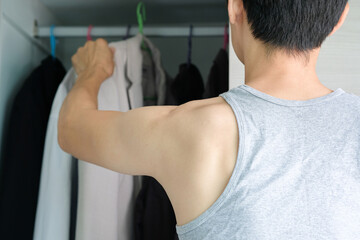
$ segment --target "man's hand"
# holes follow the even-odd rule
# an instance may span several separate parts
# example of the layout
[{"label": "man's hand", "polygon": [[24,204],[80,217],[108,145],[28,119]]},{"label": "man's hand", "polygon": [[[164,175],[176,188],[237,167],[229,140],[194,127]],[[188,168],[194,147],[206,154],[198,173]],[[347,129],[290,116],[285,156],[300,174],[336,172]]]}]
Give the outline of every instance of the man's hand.
[{"label": "man's hand", "polygon": [[84,46],[79,48],[75,55],[73,55],[72,59],[72,63],[76,72],[79,76],[78,81],[82,79],[86,80],[88,78],[92,75],[96,73],[98,76],[99,72],[102,77],[98,79],[101,83],[113,74],[114,64],[114,55],[115,49],[109,47],[107,41],[100,38],[95,41],[88,41]]}]

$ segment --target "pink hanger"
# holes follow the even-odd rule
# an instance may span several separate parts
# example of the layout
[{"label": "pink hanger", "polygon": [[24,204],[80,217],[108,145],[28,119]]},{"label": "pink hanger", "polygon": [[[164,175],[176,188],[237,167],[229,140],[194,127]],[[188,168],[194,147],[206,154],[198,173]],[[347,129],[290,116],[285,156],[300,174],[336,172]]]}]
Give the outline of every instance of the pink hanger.
[{"label": "pink hanger", "polygon": [[87,35],[87,41],[92,41],[91,33],[93,26],[91,25],[89,25]]},{"label": "pink hanger", "polygon": [[229,37],[228,28],[228,24],[225,25],[224,36],[224,42],[223,49],[226,50],[227,50],[227,49],[229,42]]}]

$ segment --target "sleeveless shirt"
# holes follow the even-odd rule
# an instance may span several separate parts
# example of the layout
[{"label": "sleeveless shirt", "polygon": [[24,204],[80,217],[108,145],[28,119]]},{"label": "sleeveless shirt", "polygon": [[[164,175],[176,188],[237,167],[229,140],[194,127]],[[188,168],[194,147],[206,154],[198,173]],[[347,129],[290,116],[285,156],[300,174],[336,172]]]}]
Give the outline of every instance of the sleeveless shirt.
[{"label": "sleeveless shirt", "polygon": [[235,115],[239,133],[239,143],[236,164],[229,181],[219,198],[204,212],[191,222],[176,228],[180,240],[210,240],[214,239],[227,240],[235,239],[252,240],[314,240],[327,239],[360,240],[360,96],[346,92],[340,88],[324,96],[303,101],[282,99],[271,96],[244,84],[219,95],[230,105]]}]

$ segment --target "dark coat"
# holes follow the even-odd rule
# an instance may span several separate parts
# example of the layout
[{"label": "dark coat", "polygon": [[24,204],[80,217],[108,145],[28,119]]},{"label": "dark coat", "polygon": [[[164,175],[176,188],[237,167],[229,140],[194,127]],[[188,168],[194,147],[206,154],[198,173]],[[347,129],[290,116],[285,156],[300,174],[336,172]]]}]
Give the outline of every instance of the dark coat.
[{"label": "dark coat", "polygon": [[42,162],[45,138],[48,120],[53,100],[58,87],[65,75],[65,69],[59,60],[48,57],[37,67],[25,81],[15,98],[11,112],[9,124],[4,139],[5,145],[4,145],[2,173],[2,186],[0,196],[0,239],[32,239],[34,227]]}]

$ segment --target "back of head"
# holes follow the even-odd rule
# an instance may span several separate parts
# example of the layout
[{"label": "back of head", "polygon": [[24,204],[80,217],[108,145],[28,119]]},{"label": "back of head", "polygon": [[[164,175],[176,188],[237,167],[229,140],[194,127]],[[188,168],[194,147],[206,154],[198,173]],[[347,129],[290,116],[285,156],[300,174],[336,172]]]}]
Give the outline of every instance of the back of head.
[{"label": "back of head", "polygon": [[275,49],[284,50],[289,53],[305,53],[315,48],[319,48],[324,41],[329,35],[337,24],[344,10],[348,0],[242,0],[247,16],[247,20],[251,28],[252,33],[255,39],[261,40],[270,51]]}]

